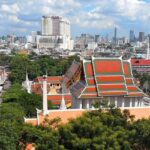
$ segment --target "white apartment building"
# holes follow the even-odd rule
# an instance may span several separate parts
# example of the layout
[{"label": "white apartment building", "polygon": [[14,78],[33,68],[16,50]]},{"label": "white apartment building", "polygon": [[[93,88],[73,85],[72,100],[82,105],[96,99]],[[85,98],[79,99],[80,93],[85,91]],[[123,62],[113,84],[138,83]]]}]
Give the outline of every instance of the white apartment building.
[{"label": "white apartment building", "polygon": [[42,35],[38,35],[37,38],[37,47],[40,48],[57,48],[68,49],[72,50],[73,48],[73,40],[71,40],[70,35],[70,22],[66,19],[62,17],[58,16],[43,16],[42,19]]}]

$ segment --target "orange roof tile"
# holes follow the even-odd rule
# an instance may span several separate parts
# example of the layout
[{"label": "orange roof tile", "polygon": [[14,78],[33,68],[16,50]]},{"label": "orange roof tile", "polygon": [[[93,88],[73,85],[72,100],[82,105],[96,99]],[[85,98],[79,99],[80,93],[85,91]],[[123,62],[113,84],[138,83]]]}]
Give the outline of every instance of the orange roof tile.
[{"label": "orange roof tile", "polygon": [[100,90],[99,94],[103,96],[114,96],[118,95],[116,96],[126,95],[128,93],[125,91],[115,91],[105,92],[107,91],[101,92]]},{"label": "orange roof tile", "polygon": [[[61,104],[62,96],[63,95],[48,95],[48,101],[50,101],[54,104],[56,105],[60,105]],[[68,95],[64,95],[64,99],[66,104],[70,103],[71,101],[71,96],[69,93]]]},{"label": "orange roof tile", "polygon": [[[87,97],[88,99],[88,96],[85,96],[85,94],[90,95],[88,94],[92,94],[92,92],[97,92],[98,96],[111,96],[111,93],[114,97],[116,93],[117,96],[122,95],[127,96],[127,94],[137,97],[137,96],[141,95],[142,92],[137,88],[133,80],[132,72],[130,63],[131,62],[122,60],[119,58],[111,59],[107,59],[93,58],[91,62],[91,60],[87,60],[83,61],[84,70],[86,81],[86,85],[83,92],[81,92],[80,98],[85,97],[83,98]],[[94,87],[95,85],[95,89],[91,88],[91,86]],[[133,93],[134,91],[134,95]],[[83,97],[82,95],[83,93]]]},{"label": "orange roof tile", "polygon": [[95,79],[94,78],[90,78],[88,79],[87,80],[87,84],[90,85],[95,85]]},{"label": "orange roof tile", "polygon": [[87,77],[91,77],[94,76],[93,72],[93,68],[91,63],[87,63],[86,61],[85,65],[86,73]]},{"label": "orange roof tile", "polygon": [[[62,77],[63,76],[48,76],[47,79],[47,83],[53,83],[55,82],[58,83],[56,82],[61,83]],[[35,77],[34,82],[39,82],[39,83],[43,82],[43,78],[44,77],[40,76],[36,78]]]},{"label": "orange roof tile", "polygon": [[89,93],[91,94],[83,94],[79,97],[82,98],[84,99],[85,98],[98,98],[98,97],[97,93],[91,93],[93,94]]},{"label": "orange roof tile", "polygon": [[133,84],[133,82],[131,78],[127,79],[126,77],[126,84],[128,85]]},{"label": "orange roof tile", "polygon": [[150,66],[150,60],[142,59],[131,59],[131,65],[134,66]]},{"label": "orange roof tile", "polygon": [[89,86],[85,88],[87,89],[84,90],[84,93],[91,93],[95,92],[96,94],[97,90],[95,86],[92,86],[94,87]]},{"label": "orange roof tile", "polygon": [[128,62],[123,62],[124,73],[126,77],[131,76],[131,74],[130,67]]},{"label": "orange roof tile", "polygon": [[98,84],[99,91],[107,91],[112,90],[116,91],[121,90],[126,90],[126,88],[124,84],[116,84],[118,85],[112,84],[100,84],[99,86]]},{"label": "orange roof tile", "polygon": [[122,74],[119,72],[122,72],[121,65],[121,63],[119,59],[113,60],[114,59],[110,60],[111,59],[107,60],[109,59],[104,60],[100,59],[96,59],[95,61],[94,59],[94,65],[96,74]]},{"label": "orange roof tile", "polygon": [[123,76],[97,76],[96,79],[99,84],[99,82],[104,83],[117,83],[124,82],[124,80]]}]

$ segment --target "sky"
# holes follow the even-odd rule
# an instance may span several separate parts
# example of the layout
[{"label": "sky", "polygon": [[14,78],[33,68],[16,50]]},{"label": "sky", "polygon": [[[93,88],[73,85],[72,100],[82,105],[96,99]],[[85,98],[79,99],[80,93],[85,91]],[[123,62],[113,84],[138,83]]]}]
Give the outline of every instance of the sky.
[{"label": "sky", "polygon": [[71,33],[72,37],[78,36],[82,33],[99,34],[105,36],[105,35],[112,36],[114,31],[114,27],[117,27],[118,36],[128,36],[130,29],[134,30],[137,35],[139,31],[143,31],[150,34],[150,0],[0,0],[0,36],[9,34],[24,35],[29,35],[33,31],[41,30],[41,17],[44,15],[58,15],[66,17],[71,23]]}]

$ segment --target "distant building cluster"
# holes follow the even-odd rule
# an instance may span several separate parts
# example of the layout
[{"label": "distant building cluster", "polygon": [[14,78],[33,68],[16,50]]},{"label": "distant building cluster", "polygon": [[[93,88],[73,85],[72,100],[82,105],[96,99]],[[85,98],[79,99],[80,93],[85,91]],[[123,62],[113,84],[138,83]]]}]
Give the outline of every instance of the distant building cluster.
[{"label": "distant building cluster", "polygon": [[149,60],[150,58],[150,34],[146,34],[145,32],[141,31],[138,33],[131,29],[129,32],[129,37],[126,36],[120,37],[119,28],[115,27],[113,30],[112,28],[113,34],[110,38],[109,34],[103,35],[97,32],[95,35],[87,33],[83,33],[80,35],[76,36],[74,40],[71,39],[71,35],[70,22],[65,18],[61,16],[43,16],[41,19],[41,31],[32,31],[31,34],[26,37],[17,36],[13,34],[13,35],[4,36],[0,37],[0,53],[11,54],[29,54],[33,52],[39,55],[49,55],[54,58],[67,58],[68,56],[77,55],[81,58],[91,58],[94,54],[94,56],[109,57],[122,56],[126,58],[135,58]]}]

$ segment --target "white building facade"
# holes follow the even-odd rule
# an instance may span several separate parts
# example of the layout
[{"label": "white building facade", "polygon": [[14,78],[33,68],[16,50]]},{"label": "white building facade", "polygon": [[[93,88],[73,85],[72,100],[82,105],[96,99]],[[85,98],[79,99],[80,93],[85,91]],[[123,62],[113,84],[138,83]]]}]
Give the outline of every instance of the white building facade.
[{"label": "white building facade", "polygon": [[72,50],[73,48],[73,40],[71,40],[70,33],[70,22],[66,19],[62,17],[58,16],[43,16],[42,19],[42,35],[37,36],[37,47],[40,48],[57,48],[68,49]]}]

